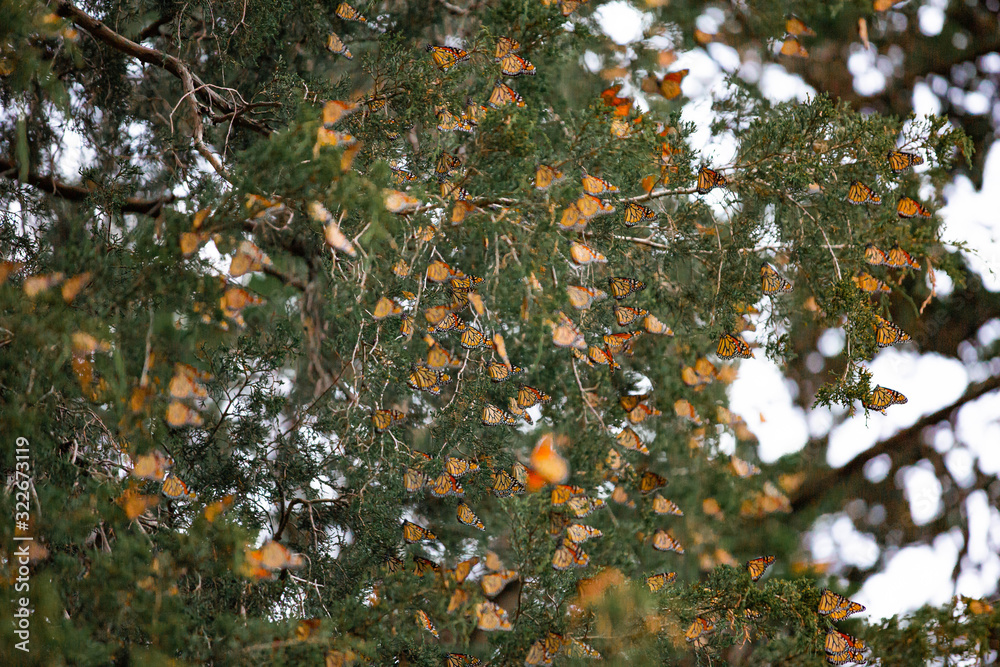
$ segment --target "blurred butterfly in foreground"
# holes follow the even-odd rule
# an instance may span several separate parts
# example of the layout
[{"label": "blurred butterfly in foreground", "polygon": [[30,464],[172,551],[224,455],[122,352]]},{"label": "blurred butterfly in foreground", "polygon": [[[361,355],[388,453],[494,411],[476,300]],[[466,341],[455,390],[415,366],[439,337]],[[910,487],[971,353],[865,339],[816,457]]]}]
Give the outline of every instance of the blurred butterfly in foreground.
[{"label": "blurred butterfly in foreground", "polygon": [[725,359],[730,359],[735,357],[746,358],[753,358],[754,356],[748,344],[742,339],[726,332],[720,339],[717,348],[717,353],[720,358]]},{"label": "blurred butterfly in foreground", "polygon": [[781,55],[803,58],[808,58],[808,52],[795,36],[788,35],[785,38],[780,49]]},{"label": "blurred butterfly in foreground", "polygon": [[506,610],[493,602],[485,601],[476,606],[477,627],[481,630],[486,631],[512,631],[513,627],[510,621]]},{"label": "blurred butterfly in foreground", "polygon": [[924,159],[920,156],[913,153],[895,150],[888,152],[887,157],[889,165],[893,172],[898,173],[912,166],[920,165],[924,163]]},{"label": "blurred butterfly in foreground", "polygon": [[750,560],[746,563],[746,567],[751,577],[752,581],[756,582],[761,578],[768,568],[775,560],[775,556],[765,556]]},{"label": "blurred butterfly in foreground", "polygon": [[895,390],[887,388],[877,385],[870,396],[862,400],[863,405],[866,409],[875,410],[885,414],[885,409],[894,404],[904,404],[909,401],[903,394]]},{"label": "blurred butterfly in foreground", "polygon": [[701,167],[698,173],[697,184],[697,190],[698,194],[706,194],[716,187],[721,187],[726,186],[728,181],[722,174],[715,170],[705,167]]},{"label": "blurred butterfly in foreground", "polygon": [[788,281],[779,275],[775,269],[765,262],[760,269],[760,273],[762,284],[762,290],[765,295],[772,295],[788,292],[792,291],[792,284]]},{"label": "blurred butterfly in foreground", "polygon": [[845,619],[854,614],[865,610],[865,607],[855,602],[828,589],[824,589],[818,605],[818,612],[820,615],[829,616],[831,620],[840,621]]},{"label": "blurred butterfly in foreground", "polygon": [[431,53],[436,64],[444,71],[446,71],[458,63],[469,59],[468,53],[464,50],[453,47],[432,45],[427,45],[426,50]]},{"label": "blurred butterfly in foreground", "polygon": [[605,255],[591,246],[581,242],[573,241],[570,245],[570,255],[572,260],[577,264],[582,266],[593,263],[607,263],[608,259]]},{"label": "blurred butterfly in foreground", "polygon": [[869,187],[859,181],[853,181],[850,186],[848,194],[846,198],[848,202],[854,205],[858,205],[866,203],[871,203],[875,205],[881,204],[882,198]]}]

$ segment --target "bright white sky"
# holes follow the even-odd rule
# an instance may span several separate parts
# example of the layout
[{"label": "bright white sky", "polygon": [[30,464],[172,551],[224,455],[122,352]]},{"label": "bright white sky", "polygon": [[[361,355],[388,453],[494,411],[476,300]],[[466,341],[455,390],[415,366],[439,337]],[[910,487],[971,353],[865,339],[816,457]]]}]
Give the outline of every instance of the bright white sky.
[{"label": "bright white sky", "polygon": [[[910,611],[926,603],[943,603],[956,593],[979,597],[996,592],[1000,573],[1000,511],[989,507],[984,493],[971,495],[966,506],[973,527],[970,546],[956,589],[950,577],[961,549],[962,536],[957,529],[926,546],[905,548],[892,556],[883,572],[873,575],[853,598],[865,605],[872,620]],[[870,365],[877,383],[905,390],[909,403],[889,409],[887,414],[857,415],[841,423],[831,432],[828,462],[836,467],[930,412],[950,404],[963,393],[969,382],[990,376],[990,370],[972,359],[968,364],[934,355],[921,355],[913,346],[882,351]],[[690,143],[716,164],[731,162],[737,148],[733,135],[712,136],[708,128],[712,120],[711,99],[725,95],[724,75],[735,72],[748,81],[759,81],[763,92],[775,100],[804,99],[815,91],[779,64],[741,63],[737,51],[721,43],[681,54],[670,70],[691,69],[681,86],[687,102],[682,117],[698,126]],[[765,358],[742,362],[739,377],[730,388],[731,408],[743,417],[760,441],[760,457],[767,462],[801,449],[809,438],[828,434],[836,416],[826,408],[804,412],[791,402],[795,384],[785,380],[777,366]],[[1000,265],[1000,149],[995,144],[987,157],[984,181],[988,185],[980,192],[962,176],[945,190],[945,206],[937,211],[945,223],[941,238],[947,242],[965,242],[976,251],[968,259],[990,290],[1000,290],[1000,277],[993,273]],[[969,479],[973,465],[985,473],[1000,474],[1000,397],[994,392],[960,410],[957,423],[958,443],[950,432],[935,439],[934,446],[945,454],[948,467],[960,480]],[[834,565],[872,565],[879,555],[873,539],[856,531],[845,513],[822,518],[812,533],[808,545],[815,560]],[[901,473],[913,519],[919,525],[934,519],[940,509],[941,488],[930,467],[917,465]],[[618,0],[603,5],[595,13],[604,31],[621,45],[637,42],[652,18]],[[868,94],[881,90],[894,63],[887,55],[878,56],[856,44],[848,64],[858,91]],[[942,28],[947,0],[931,0],[917,12],[921,30],[927,35],[937,34]],[[920,116],[940,111],[936,97],[926,85],[920,84],[914,94],[914,111]],[[831,331],[823,337],[814,363],[838,354],[844,343],[843,331]],[[961,102],[968,113],[989,113],[992,90],[967,93]],[[710,8],[697,20],[698,28],[712,33],[723,17],[717,8]],[[1000,322],[993,321],[980,332],[981,343],[1000,338]],[[865,472],[874,481],[888,473],[886,461],[874,461]],[[938,294],[950,293],[951,282],[938,273]],[[610,65],[590,53],[585,62],[592,69]],[[1000,56],[985,61],[1000,72]],[[628,89],[623,92],[641,99],[642,92]],[[907,20],[901,14],[891,13],[890,21]]]}]

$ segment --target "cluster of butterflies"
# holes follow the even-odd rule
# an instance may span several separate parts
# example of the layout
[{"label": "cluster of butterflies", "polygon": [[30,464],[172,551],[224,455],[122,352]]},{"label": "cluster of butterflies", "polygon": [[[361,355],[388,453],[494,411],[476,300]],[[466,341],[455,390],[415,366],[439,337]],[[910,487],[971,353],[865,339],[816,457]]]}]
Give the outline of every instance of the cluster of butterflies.
[{"label": "cluster of butterflies", "polygon": [[[703,617],[699,616],[692,623],[685,632],[685,640],[697,647],[702,647],[708,643],[708,638],[716,629],[718,618],[714,616]],[[762,556],[746,562],[745,566],[753,582],[759,581],[775,560],[775,556]],[[661,589],[667,583],[673,582],[676,577],[675,573],[663,573],[647,579],[647,584],[651,591],[655,592]],[[746,607],[743,614],[749,618],[760,618],[761,612]]]},{"label": "cluster of butterflies", "polygon": [[[495,45],[494,62],[499,64],[501,76],[513,77],[536,74],[536,68],[530,61],[516,53],[520,48],[520,43],[510,37],[500,37]],[[430,52],[435,63],[441,70],[446,72],[458,64],[470,60],[470,53],[460,48],[441,45],[427,45],[426,50]],[[523,97],[508,85],[497,78],[487,104],[496,109],[511,103],[523,108],[525,104]],[[476,114],[465,114],[457,118],[445,110],[438,110],[439,129],[471,132],[477,123]]]},{"label": "cluster of butterflies", "polygon": [[[865,653],[866,646],[864,641],[831,627],[826,636],[824,645],[828,663],[836,665],[843,665],[851,662],[860,663],[866,663]],[[833,621],[841,621],[856,613],[864,611],[865,607],[826,588],[822,593],[818,606],[818,614],[826,617]]]}]

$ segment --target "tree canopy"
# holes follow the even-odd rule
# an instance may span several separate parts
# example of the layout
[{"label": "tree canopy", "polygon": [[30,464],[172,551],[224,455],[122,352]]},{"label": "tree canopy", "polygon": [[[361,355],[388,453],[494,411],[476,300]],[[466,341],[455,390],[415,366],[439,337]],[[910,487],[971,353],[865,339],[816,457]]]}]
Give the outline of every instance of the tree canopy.
[{"label": "tree canopy", "polygon": [[[638,2],[643,34],[623,46],[601,28],[628,4],[551,0],[179,3],[179,1],[6,3],[0,37],[0,261],[0,409],[8,483],[2,609],[14,611],[19,539],[30,535],[31,653],[17,650],[16,625],[1,630],[3,659],[42,664],[579,664],[599,656],[608,664],[969,664],[997,661],[1000,604],[965,597],[876,623],[863,624],[851,596],[894,550],[956,530],[971,541],[970,498],[983,498],[995,518],[1000,482],[985,463],[960,476],[924,429],[950,429],[960,408],[1000,389],[996,343],[978,335],[1000,307],[942,230],[943,189],[960,172],[979,180],[996,119],[971,113],[949,89],[987,90],[997,49],[997,8],[963,5],[946,9],[943,31],[928,38],[915,25],[920,2],[768,3]],[[769,359],[796,385],[798,406],[827,410],[836,420],[894,410],[908,392],[871,370],[877,353],[895,346],[986,366],[959,398],[834,469],[825,463],[830,430],[772,464],[761,461],[753,416],[732,412],[727,391],[745,359]],[[868,567],[814,561],[806,537],[831,516],[845,515],[880,553]],[[915,522],[898,473],[928,463],[942,484],[941,509],[931,522]],[[708,148],[691,113],[689,57],[713,57],[728,74],[700,99],[711,118]],[[846,61],[857,52],[889,65],[883,92],[856,93]],[[911,115],[913,86],[945,78],[940,116]],[[764,71],[795,73],[815,94],[776,94]],[[843,348],[815,362],[820,337],[842,334]]]}]

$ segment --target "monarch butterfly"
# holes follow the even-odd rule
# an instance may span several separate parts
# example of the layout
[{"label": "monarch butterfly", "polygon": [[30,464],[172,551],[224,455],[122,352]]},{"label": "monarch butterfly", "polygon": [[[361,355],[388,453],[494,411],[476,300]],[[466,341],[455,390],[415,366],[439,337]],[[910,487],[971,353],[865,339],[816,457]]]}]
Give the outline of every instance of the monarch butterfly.
[{"label": "monarch butterfly", "polygon": [[716,187],[727,186],[727,179],[721,173],[703,166],[699,171],[697,181],[697,192],[700,194],[706,194]]},{"label": "monarch butterfly", "polygon": [[508,400],[508,410],[510,414],[521,418],[530,425],[534,423],[529,413],[518,404],[517,399],[511,396]]},{"label": "monarch butterfly", "polygon": [[683,516],[684,514],[682,510],[673,502],[657,493],[653,497],[653,510],[656,515],[666,515]]},{"label": "monarch butterfly", "polygon": [[337,7],[335,11],[336,15],[344,19],[361,22],[365,22],[368,20],[350,5],[345,2],[341,2]]},{"label": "monarch butterfly", "polygon": [[685,633],[685,637],[688,642],[692,642],[699,646],[705,645],[706,641],[703,636],[710,633],[715,629],[714,624],[698,616]]},{"label": "monarch butterfly", "polygon": [[392,272],[399,277],[406,277],[409,275],[411,268],[409,264],[404,260],[400,259],[392,266]]},{"label": "monarch butterfly", "polygon": [[479,630],[488,631],[511,631],[513,627],[510,621],[506,610],[492,602],[488,601],[480,602],[476,607],[477,626]]},{"label": "monarch butterfly", "polygon": [[404,489],[410,493],[414,493],[422,489],[428,483],[429,479],[427,475],[418,469],[406,468],[404,472]]},{"label": "monarch butterfly", "polygon": [[545,403],[551,400],[551,396],[542,392],[537,389],[527,385],[521,384],[518,389],[517,403],[523,408],[528,408],[540,403]]},{"label": "monarch butterfly", "polygon": [[[862,652],[848,651],[843,653],[834,655],[827,655],[827,663],[834,665],[844,665],[851,662],[862,664],[866,663],[866,659]],[[880,0],[876,0],[876,5]]]},{"label": "monarch butterfly", "polygon": [[604,254],[585,243],[573,241],[570,246],[570,255],[572,260],[577,264],[582,266],[593,263],[607,263],[608,259]]},{"label": "monarch butterfly", "polygon": [[471,196],[468,190],[453,183],[448,181],[442,181],[440,184],[440,191],[443,198],[451,197],[457,201],[465,201]]},{"label": "monarch butterfly", "polygon": [[885,252],[880,249],[872,243],[868,243],[865,247],[865,261],[869,264],[876,266],[882,265],[886,265],[888,258]]},{"label": "monarch butterfly", "polygon": [[466,654],[450,653],[446,655],[446,667],[475,667],[483,664],[480,659]]},{"label": "monarch butterfly", "polygon": [[633,227],[643,222],[654,220],[657,214],[649,208],[633,202],[629,202],[626,206],[625,212],[624,223],[626,227]]},{"label": "monarch butterfly", "polygon": [[505,498],[523,493],[525,489],[524,484],[514,478],[511,474],[504,470],[492,473],[493,479],[492,490],[495,496],[499,498]]},{"label": "monarch butterfly", "polygon": [[436,638],[438,638],[439,634],[432,622],[428,614],[422,610],[418,610],[416,613],[416,617],[418,624],[422,626]]},{"label": "monarch butterfly", "polygon": [[562,16],[570,16],[581,4],[585,4],[588,0],[560,0]]},{"label": "monarch butterfly", "polygon": [[775,560],[775,556],[765,556],[753,559],[746,562],[746,567],[753,582],[758,581],[764,574],[769,567]]},{"label": "monarch butterfly", "polygon": [[911,340],[910,336],[892,322],[876,315],[874,328],[875,330],[876,342],[879,348],[883,348],[888,347],[900,342]]},{"label": "monarch butterfly", "polygon": [[174,475],[170,475],[163,480],[161,488],[161,492],[166,496],[173,499],[184,498],[189,500],[193,500],[197,498],[197,494],[190,491],[185,483],[181,479]]},{"label": "monarch butterfly", "polygon": [[513,39],[508,37],[500,37],[497,42],[495,50],[494,62],[499,62],[506,56],[511,53],[518,51],[520,48],[520,43]]},{"label": "monarch butterfly", "polygon": [[866,399],[862,400],[862,404],[866,409],[878,411],[885,415],[885,409],[894,404],[904,404],[909,401],[903,394],[897,391],[877,385],[870,396]]},{"label": "monarch butterfly", "polygon": [[512,103],[519,107],[527,106],[522,96],[501,81],[497,80],[488,100],[488,105],[498,110],[502,106]]},{"label": "monarch butterfly", "polygon": [[402,559],[395,555],[390,554],[384,563],[391,574],[402,570],[404,563]]},{"label": "monarch butterfly", "polygon": [[898,173],[912,166],[920,165],[924,163],[923,157],[912,153],[894,150],[887,153],[887,160],[893,172]]},{"label": "monarch butterfly", "polygon": [[462,362],[449,351],[428,336],[426,339],[430,340],[426,365],[432,369],[455,368],[459,368]]},{"label": "monarch butterfly", "polygon": [[400,316],[403,312],[403,308],[398,302],[393,299],[383,296],[378,301],[373,311],[373,318],[376,320],[381,320],[391,316]]},{"label": "monarch butterfly", "polygon": [[826,588],[822,594],[818,606],[818,613],[824,616],[828,616],[835,621],[840,621],[845,619],[854,614],[865,610],[865,607]]},{"label": "monarch butterfly", "polygon": [[405,419],[406,415],[400,411],[388,409],[377,409],[372,412],[371,417],[372,423],[375,431],[380,433],[386,430],[396,423]]},{"label": "monarch butterfly", "polygon": [[667,583],[673,583],[676,579],[676,572],[663,572],[646,578],[646,582],[651,592],[656,592],[662,589]]},{"label": "monarch butterfly", "polygon": [[570,657],[587,657],[597,659],[601,659],[601,654],[597,651],[588,645],[575,638],[571,637],[563,643],[569,647],[565,650]]},{"label": "monarch butterfly", "polygon": [[516,418],[503,410],[491,404],[486,404],[483,409],[481,420],[483,424],[487,426],[508,425],[517,425]]},{"label": "monarch butterfly", "polygon": [[593,195],[598,195],[620,191],[618,187],[601,178],[584,173],[582,180],[583,189],[585,193]]},{"label": "monarch butterfly", "polygon": [[866,646],[864,641],[831,628],[828,631],[824,644],[825,652],[831,655],[836,655],[851,651],[852,649],[860,652],[865,650]]},{"label": "monarch butterfly", "polygon": [[462,272],[451,267],[446,263],[440,260],[435,260],[428,265],[426,271],[426,278],[432,282],[441,283],[448,281],[453,277],[465,275]]},{"label": "monarch butterfly", "polygon": [[642,331],[632,331],[613,334],[606,334],[601,337],[609,351],[615,354],[622,352],[631,355],[631,341],[636,338],[642,335]]},{"label": "monarch butterfly", "polygon": [[765,262],[760,269],[760,273],[762,284],[762,290],[765,295],[771,295],[788,292],[792,290],[792,284],[788,281],[779,275],[775,269]]},{"label": "monarch butterfly", "polygon": [[546,650],[544,640],[537,640],[531,646],[524,662],[525,667],[534,667],[538,665],[551,665],[553,658],[552,654]]},{"label": "monarch butterfly", "polygon": [[620,364],[616,361],[607,347],[602,349],[595,346],[590,346],[587,354],[590,360],[599,365],[608,365],[613,369],[619,369],[621,368]]},{"label": "monarch butterfly", "polygon": [[501,73],[506,76],[518,76],[524,74],[535,76],[536,70],[534,65],[526,59],[513,53],[510,53],[500,59]]},{"label": "monarch butterfly", "polygon": [[451,495],[464,496],[464,490],[454,477],[444,471],[428,485],[432,495],[439,498]]},{"label": "monarch butterfly", "polygon": [[586,227],[588,219],[581,214],[580,210],[575,203],[565,208],[558,222],[559,228],[565,231],[583,231]]},{"label": "monarch butterfly", "polygon": [[414,365],[408,378],[407,383],[410,387],[418,390],[430,392],[434,394],[440,393],[439,378],[439,373],[425,366],[420,366]]},{"label": "monarch butterfly", "polygon": [[549,512],[549,527],[548,531],[550,535],[554,537],[559,536],[571,520],[561,513],[553,512]]},{"label": "monarch butterfly", "polygon": [[460,338],[460,344],[463,348],[470,349],[476,349],[482,347],[492,348],[493,344],[487,335],[475,327],[469,326],[462,334]]},{"label": "monarch butterfly", "polygon": [[462,115],[462,119],[475,125],[484,119],[489,109],[487,106],[475,103],[471,98],[467,97],[466,100],[466,111]]},{"label": "monarch butterfly", "polygon": [[551,501],[552,505],[559,505],[564,504],[574,497],[578,497],[585,494],[585,490],[581,487],[570,485],[556,485],[551,492]]},{"label": "monarch butterfly", "polygon": [[736,456],[730,456],[730,467],[735,474],[741,478],[747,478],[759,474],[761,471],[759,467]]},{"label": "monarch butterfly", "polygon": [[456,130],[468,132],[472,132],[474,128],[474,124],[462,119],[462,118],[453,114],[443,107],[436,107],[436,112],[438,121],[437,128],[440,131],[454,131]]},{"label": "monarch butterfly", "polygon": [[754,356],[748,344],[742,339],[726,332],[720,339],[717,348],[717,353],[720,358],[725,359],[730,359],[734,357],[747,358],[753,358]]},{"label": "monarch butterfly", "polygon": [[457,478],[462,476],[468,473],[479,469],[478,463],[464,459],[449,456],[446,460],[446,469],[449,474]]},{"label": "monarch butterfly", "polygon": [[525,370],[523,368],[515,365],[509,367],[502,363],[498,362],[491,362],[486,368],[487,376],[494,382],[498,383],[503,382],[510,378],[512,375],[521,373]]},{"label": "monarch butterfly", "polygon": [[648,494],[661,488],[667,484],[666,478],[656,473],[647,470],[643,474],[640,480],[640,492],[643,494]]},{"label": "monarch butterfly", "polygon": [[536,169],[534,184],[535,189],[546,190],[552,185],[560,182],[565,179],[565,174],[557,169],[543,164],[541,164]]},{"label": "monarch butterfly", "polygon": [[853,181],[850,186],[846,200],[853,205],[859,205],[868,202],[878,205],[882,202],[881,197],[870,188],[859,181]]},{"label": "monarch butterfly", "polygon": [[573,496],[566,503],[572,514],[578,518],[582,518],[587,516],[596,510],[606,506],[604,499],[591,499],[585,496]]},{"label": "monarch butterfly", "polygon": [[607,293],[599,289],[580,286],[567,285],[566,289],[571,305],[578,310],[582,310],[589,309],[594,300],[602,300],[607,298]]},{"label": "monarch butterfly", "polygon": [[405,519],[402,523],[403,534],[404,540],[408,543],[415,543],[424,540],[431,540],[436,539],[436,535],[429,530]]},{"label": "monarch butterfly", "polygon": [[674,336],[673,331],[659,320],[653,314],[647,314],[643,322],[643,328],[649,333],[657,335],[661,335]]},{"label": "monarch butterfly", "polygon": [[434,328],[433,326],[429,331],[435,331],[440,332],[453,330],[456,331],[464,331],[468,325],[457,315],[449,311],[455,306],[443,306],[449,310]]},{"label": "monarch butterfly", "polygon": [[473,557],[459,562],[453,570],[448,570],[447,573],[452,575],[456,582],[460,584],[468,577],[472,570],[472,568],[480,562],[479,557]]},{"label": "monarch butterfly", "polygon": [[426,51],[431,52],[435,64],[444,71],[446,71],[458,63],[469,59],[469,54],[464,50],[453,47],[432,45],[426,45]]},{"label": "monarch butterfly", "polygon": [[648,316],[648,311],[637,308],[615,305],[613,310],[617,324],[624,327],[629,325],[638,318]]},{"label": "monarch butterfly", "polygon": [[636,432],[631,428],[626,426],[621,432],[616,435],[616,439],[619,445],[626,449],[649,455],[649,451],[647,447],[639,438]]},{"label": "monarch butterfly", "polygon": [[652,545],[655,550],[662,551],[672,551],[683,554],[684,550],[681,544],[677,541],[666,531],[662,530],[658,530],[654,535]]},{"label": "monarch butterfly", "polygon": [[440,182],[441,181],[445,180],[451,172],[456,170],[461,166],[461,162],[459,158],[446,152],[442,152],[438,160],[435,171]]},{"label": "monarch butterfly", "polygon": [[518,572],[514,570],[504,570],[502,571],[484,575],[480,582],[483,592],[487,597],[492,598],[496,596],[511,582],[518,578]]},{"label": "monarch butterfly", "polygon": [[611,495],[611,500],[617,503],[625,506],[631,509],[635,509],[636,505],[635,501],[630,498],[622,486],[618,485],[614,489]]},{"label": "monarch butterfly", "polygon": [[908,266],[919,270],[920,266],[907,251],[901,249],[897,243],[893,245],[888,254],[885,264],[890,267],[897,268]]},{"label": "monarch butterfly", "polygon": [[644,290],[647,286],[643,281],[629,277],[612,277],[608,279],[611,293],[616,300],[621,300],[634,293]]},{"label": "monarch butterfly", "polygon": [[415,564],[414,571],[419,577],[429,572],[438,572],[442,569],[439,564],[429,559],[415,555],[413,556],[414,566]]},{"label": "monarch butterfly", "polygon": [[665,99],[670,100],[677,98],[681,95],[681,84],[683,80],[689,72],[688,68],[678,71],[666,73],[662,79],[656,79],[656,91],[660,93]]},{"label": "monarch butterfly", "polygon": [[586,567],[589,563],[590,557],[584,552],[580,546],[568,539],[564,539],[561,544],[555,551],[553,555],[552,564],[553,568],[557,570],[564,571],[574,567],[581,568]]},{"label": "monarch butterfly", "polygon": [[795,36],[787,35],[784,40],[780,49],[780,53],[783,55],[795,57],[806,58],[808,57],[808,52]]},{"label": "monarch butterfly", "polygon": [[632,410],[627,413],[628,421],[633,424],[638,424],[640,423],[649,417],[662,415],[661,411],[643,403],[638,405]]},{"label": "monarch butterfly", "polygon": [[592,538],[602,537],[603,533],[598,529],[578,523],[574,523],[567,526],[566,531],[567,538],[576,543],[582,542]]},{"label": "monarch butterfly", "polygon": [[867,293],[887,293],[891,291],[885,283],[860,270],[852,279],[858,288]]},{"label": "monarch butterfly", "polygon": [[347,59],[352,60],[353,56],[346,45],[339,36],[334,33],[330,33],[327,38],[326,47],[328,50],[335,54],[341,55]]},{"label": "monarch butterfly", "polygon": [[816,33],[798,18],[793,15],[789,15],[786,19],[786,32],[794,36],[816,36]]},{"label": "monarch butterfly", "polygon": [[582,334],[570,318],[560,311],[558,314],[558,323],[552,325],[553,331],[553,343],[559,347],[571,347],[579,350],[583,350],[587,349],[587,345]]},{"label": "monarch butterfly", "polygon": [[619,405],[627,412],[632,410],[641,403],[649,398],[652,394],[646,393],[645,394],[631,395],[624,395],[619,397]]},{"label": "monarch butterfly", "polygon": [[914,199],[905,196],[900,198],[897,204],[897,213],[900,218],[912,218],[916,216],[930,217],[931,213],[922,205]]},{"label": "monarch butterfly", "polygon": [[605,203],[595,196],[589,194],[585,194],[575,201],[574,205],[584,219],[588,220],[598,215],[605,215],[613,213],[616,209],[613,205]]}]

